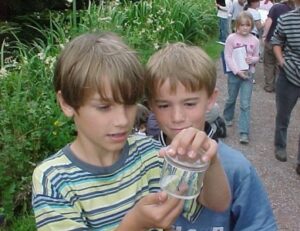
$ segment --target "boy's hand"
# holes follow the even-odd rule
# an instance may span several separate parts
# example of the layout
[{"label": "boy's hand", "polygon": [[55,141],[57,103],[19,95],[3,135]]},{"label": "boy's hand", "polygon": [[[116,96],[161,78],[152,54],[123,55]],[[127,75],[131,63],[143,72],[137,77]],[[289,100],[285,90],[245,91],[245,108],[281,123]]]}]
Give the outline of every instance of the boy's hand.
[{"label": "boy's hand", "polygon": [[147,195],[140,200],[127,214],[123,219],[121,224],[117,230],[119,231],[123,230],[140,231],[149,229],[154,228],[161,228],[165,229],[170,230],[172,225],[182,211],[184,201],[173,197],[168,196],[166,192],[161,192],[157,193],[154,193]]},{"label": "boy's hand", "polygon": [[211,161],[211,165],[213,163],[217,152],[217,142],[207,136],[206,133],[195,128],[191,127],[179,132],[174,138],[169,146],[160,150],[159,152],[159,156],[163,156],[167,154],[173,156],[178,155],[183,157],[187,157],[190,159],[195,160],[200,159],[205,162]]}]

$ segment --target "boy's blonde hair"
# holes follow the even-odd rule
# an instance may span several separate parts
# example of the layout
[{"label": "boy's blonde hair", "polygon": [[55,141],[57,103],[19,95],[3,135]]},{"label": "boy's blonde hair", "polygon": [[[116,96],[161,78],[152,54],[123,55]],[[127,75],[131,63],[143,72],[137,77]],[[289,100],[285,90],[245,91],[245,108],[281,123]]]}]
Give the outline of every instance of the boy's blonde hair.
[{"label": "boy's blonde hair", "polygon": [[171,92],[175,92],[178,82],[184,85],[186,89],[192,92],[205,89],[209,97],[214,93],[216,82],[216,69],[215,65],[208,55],[199,47],[185,44],[181,42],[171,44],[168,44],[163,48],[151,56],[147,64],[147,72],[146,77],[145,90],[147,98],[151,100],[155,98],[157,89],[159,89],[166,80],[169,80],[171,87]]},{"label": "boy's blonde hair", "polygon": [[236,30],[237,32],[239,25],[240,27],[244,20],[248,25],[252,26],[251,27],[251,31],[254,27],[254,21],[253,17],[250,12],[245,11],[243,11],[237,16],[236,21]]},{"label": "boy's blonde hair", "polygon": [[134,104],[143,97],[143,89],[144,73],[144,69],[134,51],[129,48],[116,34],[107,32],[105,33],[90,33],[84,34],[75,38],[68,44],[62,52],[57,62],[54,77],[54,86],[56,92],[61,91],[62,96],[66,103],[71,106],[76,110],[85,103],[88,98],[97,91],[102,100],[108,100],[105,85],[106,80],[111,85],[113,101],[118,103],[127,104]]}]

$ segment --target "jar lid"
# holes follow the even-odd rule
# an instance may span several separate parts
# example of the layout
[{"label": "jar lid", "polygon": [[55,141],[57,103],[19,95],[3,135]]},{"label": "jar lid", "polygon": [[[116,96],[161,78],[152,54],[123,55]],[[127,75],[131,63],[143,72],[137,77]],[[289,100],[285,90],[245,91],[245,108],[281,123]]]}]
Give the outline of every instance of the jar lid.
[{"label": "jar lid", "polygon": [[178,158],[178,155],[172,156],[168,155],[165,155],[165,161],[166,161],[173,166],[179,168],[189,171],[200,172],[205,171],[209,166],[209,161],[207,162],[205,162],[200,159],[193,161],[193,162],[189,160],[190,161],[183,160]]}]

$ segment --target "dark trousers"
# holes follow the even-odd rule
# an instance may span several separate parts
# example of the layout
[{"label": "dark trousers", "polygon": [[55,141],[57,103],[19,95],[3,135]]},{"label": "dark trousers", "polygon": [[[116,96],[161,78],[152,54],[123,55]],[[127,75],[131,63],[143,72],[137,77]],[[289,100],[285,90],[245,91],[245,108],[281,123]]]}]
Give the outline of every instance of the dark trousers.
[{"label": "dark trousers", "polygon": [[[275,138],[274,143],[276,149],[286,149],[287,137],[287,130],[290,120],[291,113],[293,109],[296,104],[298,99],[300,96],[300,87],[297,86],[288,81],[284,72],[280,67],[278,78],[276,82],[276,108],[277,112],[276,116],[275,133]],[[300,162],[300,150],[298,150],[298,159]],[[300,138],[299,141],[300,143]]]}]

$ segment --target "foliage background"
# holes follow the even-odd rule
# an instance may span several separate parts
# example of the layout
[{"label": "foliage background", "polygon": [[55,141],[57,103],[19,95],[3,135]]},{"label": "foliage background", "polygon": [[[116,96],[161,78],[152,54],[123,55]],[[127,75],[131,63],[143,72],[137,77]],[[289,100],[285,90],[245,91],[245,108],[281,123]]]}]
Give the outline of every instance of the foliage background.
[{"label": "foliage background", "polygon": [[5,215],[5,221],[2,225],[3,230],[34,230],[34,222],[32,215],[30,203],[31,183],[31,175],[34,168],[39,162],[72,140],[75,133],[73,124],[64,117],[57,106],[52,86],[53,69],[57,55],[63,47],[65,43],[78,34],[89,31],[113,31],[123,36],[131,46],[138,51],[142,61],[145,63],[150,54],[167,42],[180,41],[202,45],[207,43],[217,33],[217,20],[215,15],[214,0],[153,0],[136,2],[116,1],[100,1],[96,3],[87,2],[86,8],[78,9],[75,1],[69,1],[71,10],[59,11],[46,11],[24,16],[23,20],[25,31],[33,36],[29,39],[23,40],[22,35],[24,29],[15,24],[11,25],[4,23],[0,24],[0,33],[5,34],[4,40],[1,45],[0,66],[0,202],[0,214]]}]

